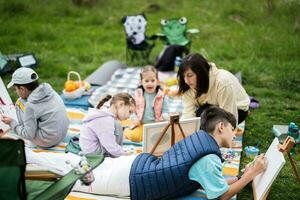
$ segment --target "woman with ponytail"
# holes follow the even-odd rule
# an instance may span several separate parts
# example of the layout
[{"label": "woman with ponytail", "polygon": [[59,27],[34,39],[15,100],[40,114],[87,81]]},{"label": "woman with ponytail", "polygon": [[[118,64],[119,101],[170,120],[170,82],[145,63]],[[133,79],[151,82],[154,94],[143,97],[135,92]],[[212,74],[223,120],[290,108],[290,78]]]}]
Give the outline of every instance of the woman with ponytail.
[{"label": "woman with ponytail", "polygon": [[135,101],[132,96],[127,93],[119,93],[114,96],[108,95],[102,99],[101,99],[96,108],[90,109],[87,115],[83,120],[83,124],[80,135],[79,143],[83,153],[85,154],[90,153],[96,153],[103,154],[109,157],[118,157],[122,155],[126,155],[125,151],[121,147],[123,140],[123,131],[119,121],[122,120],[128,119],[131,114],[135,112]]}]

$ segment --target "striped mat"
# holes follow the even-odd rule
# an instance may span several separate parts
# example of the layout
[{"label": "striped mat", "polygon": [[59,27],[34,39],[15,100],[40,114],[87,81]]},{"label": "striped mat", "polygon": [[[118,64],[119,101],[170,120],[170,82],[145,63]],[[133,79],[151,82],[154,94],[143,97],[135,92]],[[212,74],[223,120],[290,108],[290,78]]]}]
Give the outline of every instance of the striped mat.
[{"label": "striped mat", "polygon": [[[239,125],[239,126],[234,143],[233,149],[221,148],[222,155],[225,160],[223,167],[223,175],[227,177],[237,176],[239,172],[240,162],[242,150],[242,143],[243,135],[245,124],[243,123]],[[56,146],[48,149],[38,148],[37,147],[33,148],[33,151],[38,152],[52,152],[63,153],[65,152],[65,148],[70,138],[80,133],[80,127],[82,124],[82,120],[85,115],[87,111],[85,110],[74,108],[67,108],[68,116],[70,120],[70,124],[67,136],[63,142]],[[111,196],[105,196],[85,193],[79,192],[71,192],[66,198],[66,200],[97,200],[95,199],[108,200],[115,199],[120,200],[127,198],[119,198]],[[140,143],[125,142],[124,149],[132,154],[137,154],[142,152],[142,147]],[[185,197],[180,198],[177,200],[202,200],[206,199],[205,196],[205,191],[200,189],[195,192]],[[237,199],[234,196],[233,200]]]}]

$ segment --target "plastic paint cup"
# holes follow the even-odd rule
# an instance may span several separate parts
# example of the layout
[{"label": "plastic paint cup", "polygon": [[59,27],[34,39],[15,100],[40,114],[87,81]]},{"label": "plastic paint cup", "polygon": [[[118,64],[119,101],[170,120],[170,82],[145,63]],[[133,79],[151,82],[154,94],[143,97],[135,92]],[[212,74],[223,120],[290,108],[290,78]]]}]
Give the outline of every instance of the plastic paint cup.
[{"label": "plastic paint cup", "polygon": [[246,157],[254,159],[256,155],[257,156],[259,152],[259,149],[256,147],[252,146],[246,146],[245,149]]}]

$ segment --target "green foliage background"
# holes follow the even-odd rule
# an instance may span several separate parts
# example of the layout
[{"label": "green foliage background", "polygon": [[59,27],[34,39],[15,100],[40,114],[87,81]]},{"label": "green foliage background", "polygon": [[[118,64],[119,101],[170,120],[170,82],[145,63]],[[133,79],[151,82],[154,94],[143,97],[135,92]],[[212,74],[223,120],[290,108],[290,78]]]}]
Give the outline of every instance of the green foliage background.
[{"label": "green foliage background", "polygon": [[[133,0],[129,1],[113,0],[85,0],[83,4],[79,6],[74,5],[72,1],[62,0],[0,0],[0,51],[4,54],[27,53],[33,52],[38,59],[39,65],[36,69],[42,81],[48,82],[60,93],[69,70],[79,71],[83,78],[91,73],[107,60],[119,60],[125,63],[125,37],[121,21],[122,16],[144,12],[148,19],[147,36],[160,31],[160,19],[184,16],[188,18],[188,28],[198,28],[201,33],[193,38],[192,52],[199,52],[204,54],[222,68],[229,70],[234,73],[241,71],[243,75],[243,83],[249,95],[254,96],[260,100],[261,106],[258,110],[254,110],[247,121],[244,145],[254,145],[261,140],[261,150],[265,151],[274,137],[271,132],[273,124],[287,124],[293,120],[300,126],[300,0],[238,0],[217,0],[213,1],[205,0],[187,0],[183,1],[175,0]],[[268,199],[299,199],[300,193],[300,187],[295,177],[288,159],[286,164],[273,185]],[[239,199],[251,199],[252,194],[250,185],[239,194]],[[150,57],[153,62],[163,46],[161,42],[157,41],[156,46]],[[298,146],[296,157],[298,168],[300,164],[300,150]],[[11,75],[9,74],[2,77],[7,84]],[[10,90],[11,97],[16,98],[14,93]],[[243,165],[249,160],[243,159]]]}]

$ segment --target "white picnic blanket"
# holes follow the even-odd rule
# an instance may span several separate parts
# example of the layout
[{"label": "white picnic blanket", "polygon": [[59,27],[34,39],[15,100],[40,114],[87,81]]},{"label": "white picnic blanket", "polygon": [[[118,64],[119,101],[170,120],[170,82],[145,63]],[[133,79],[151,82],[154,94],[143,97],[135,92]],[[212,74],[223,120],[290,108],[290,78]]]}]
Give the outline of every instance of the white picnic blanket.
[{"label": "white picnic blanket", "polygon": [[[110,80],[104,85],[96,89],[88,100],[89,103],[95,107],[96,107],[100,99],[104,97],[108,94],[113,95],[122,92],[126,92],[132,95],[134,94],[134,92],[140,84],[140,74],[141,68],[135,67],[137,68],[121,68],[115,71]],[[169,112],[174,113],[176,112],[181,114],[183,107],[181,98],[174,98],[170,97],[169,100]],[[160,82],[161,81],[163,81],[169,78],[176,77],[176,72],[159,72],[158,74]]]},{"label": "white picnic blanket", "polygon": [[69,172],[78,164],[81,158],[81,157],[75,154],[71,153],[66,153],[44,152],[40,152],[38,153],[27,147],[25,147],[25,153],[27,165],[26,168],[27,171],[42,170],[46,170],[62,176],[66,175]]},{"label": "white picnic blanket", "polygon": [[[129,175],[131,166],[133,162],[137,155],[130,155],[128,156],[123,156],[116,158],[105,158],[103,162],[97,167],[93,170],[93,174],[95,178],[94,182],[89,186],[84,186],[80,180],[77,181],[72,190],[74,191],[100,195],[108,195],[116,197],[130,197]],[[26,171],[43,170],[47,170],[60,175],[63,176],[73,169],[79,162],[81,158],[80,156],[70,153],[39,152],[39,153],[33,151],[25,146],[25,152],[27,163],[28,163]]]}]

